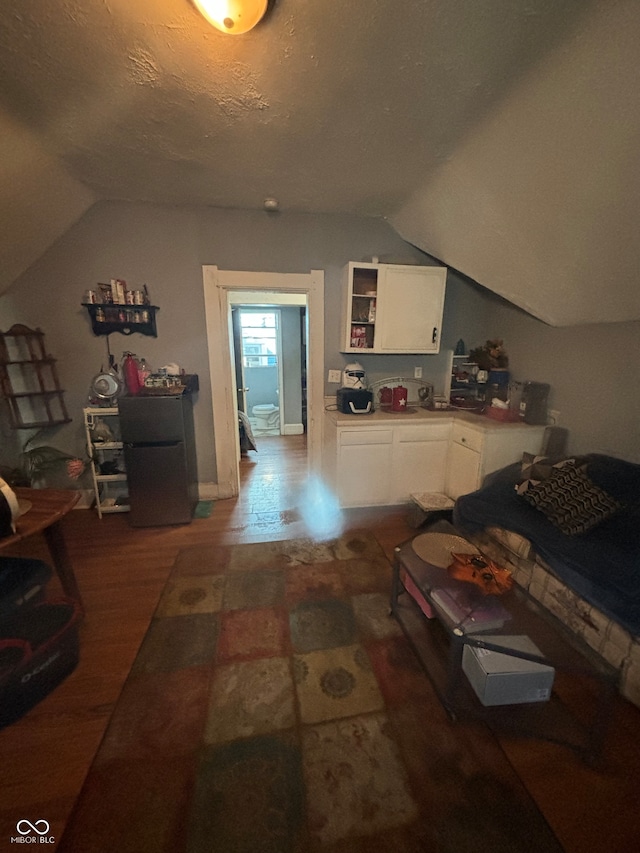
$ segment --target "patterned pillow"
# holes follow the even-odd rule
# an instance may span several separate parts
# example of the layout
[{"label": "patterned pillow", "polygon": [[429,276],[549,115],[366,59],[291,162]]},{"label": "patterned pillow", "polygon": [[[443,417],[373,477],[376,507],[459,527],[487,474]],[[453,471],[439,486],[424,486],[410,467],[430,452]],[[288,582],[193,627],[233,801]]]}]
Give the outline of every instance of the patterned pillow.
[{"label": "patterned pillow", "polygon": [[521,477],[514,487],[518,494],[524,495],[532,488],[549,478],[555,471],[568,465],[585,467],[585,461],[579,457],[556,459],[540,455],[536,456],[525,452],[522,457],[521,470]]},{"label": "patterned pillow", "polygon": [[618,511],[622,505],[590,480],[584,467],[566,465],[557,469],[544,481],[528,490],[523,496],[525,500],[544,514],[549,521],[567,535],[577,535],[586,532]]}]

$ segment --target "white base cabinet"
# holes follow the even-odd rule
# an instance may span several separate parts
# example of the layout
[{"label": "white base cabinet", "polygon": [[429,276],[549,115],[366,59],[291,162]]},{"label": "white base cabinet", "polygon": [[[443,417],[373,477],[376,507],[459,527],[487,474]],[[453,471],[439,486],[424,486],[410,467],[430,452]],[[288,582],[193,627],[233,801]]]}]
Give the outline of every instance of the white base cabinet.
[{"label": "white base cabinet", "polygon": [[408,501],[411,493],[419,491],[442,491],[445,481],[447,448],[450,423],[359,427],[329,427],[330,436],[327,445],[333,485],[342,507],[359,507],[398,504]]},{"label": "white base cabinet", "polygon": [[445,493],[453,499],[479,489],[486,475],[521,459],[523,452],[539,453],[542,443],[545,427],[515,424],[486,428],[462,422],[454,421],[452,428],[447,464]]},{"label": "white base cabinet", "polygon": [[453,417],[434,421],[379,423],[361,427],[337,424],[329,414],[325,431],[326,475],[343,508],[392,505],[408,502],[413,494],[424,492],[442,493],[453,499],[478,489],[486,475],[520,459],[523,452],[539,453],[545,428],[522,424],[468,423]]},{"label": "white base cabinet", "polygon": [[348,429],[339,431],[338,474],[338,492],[343,506],[358,506],[381,505],[386,503],[389,490],[392,460],[393,430],[381,428],[374,429]]},{"label": "white base cabinet", "polygon": [[391,499],[389,503],[395,504],[407,501],[412,493],[423,492],[442,492],[445,482],[448,439],[451,424],[442,423],[431,425],[417,425],[397,426],[394,431],[393,459],[391,483]]},{"label": "white base cabinet", "polygon": [[448,453],[446,469],[445,493],[450,497],[456,498],[463,494],[467,494],[476,490],[481,479],[481,455],[467,447],[451,442]]}]

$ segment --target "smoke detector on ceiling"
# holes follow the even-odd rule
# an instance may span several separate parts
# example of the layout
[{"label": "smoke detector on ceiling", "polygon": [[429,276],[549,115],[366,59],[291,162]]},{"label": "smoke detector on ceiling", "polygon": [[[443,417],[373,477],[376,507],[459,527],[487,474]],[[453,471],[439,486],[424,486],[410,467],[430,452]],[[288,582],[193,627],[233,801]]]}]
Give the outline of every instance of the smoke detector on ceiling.
[{"label": "smoke detector on ceiling", "polygon": [[269,212],[273,212],[278,211],[279,207],[279,203],[277,199],[270,197],[264,199],[263,206],[265,210]]}]

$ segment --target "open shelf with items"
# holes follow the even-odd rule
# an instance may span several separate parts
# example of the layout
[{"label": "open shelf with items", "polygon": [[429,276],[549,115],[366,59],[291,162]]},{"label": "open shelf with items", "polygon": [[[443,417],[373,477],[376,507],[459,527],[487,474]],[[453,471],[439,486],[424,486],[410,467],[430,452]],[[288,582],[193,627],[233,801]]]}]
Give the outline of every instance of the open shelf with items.
[{"label": "open shelf with items", "polygon": [[150,305],[108,304],[82,303],[87,310],[91,319],[92,329],[95,335],[106,335],[116,332],[126,335],[137,333],[149,336],[157,337],[156,313],[160,308]]},{"label": "open shelf with items", "polygon": [[15,429],[34,429],[68,423],[72,420],[68,415],[64,399],[64,391],[60,388],[55,359],[45,351],[44,334],[39,328],[34,330],[17,323],[6,333],[0,333],[0,389],[8,404],[11,427]]},{"label": "open shelf with items", "polygon": [[479,384],[477,380],[478,372],[478,364],[470,360],[468,354],[460,355],[454,354],[453,357],[451,375],[451,397],[462,397],[473,400],[479,398],[481,391],[484,396],[485,383]]},{"label": "open shelf with items", "polygon": [[350,300],[349,339],[351,348],[364,349],[373,349],[375,328],[377,301],[378,269],[368,268],[353,265],[351,277]]},{"label": "open shelf with items", "polygon": [[124,459],[123,444],[120,439],[119,422],[119,411],[117,407],[88,407],[83,410],[88,453],[91,460],[91,468],[96,507],[99,517],[106,513],[124,512],[129,511],[128,487]]}]

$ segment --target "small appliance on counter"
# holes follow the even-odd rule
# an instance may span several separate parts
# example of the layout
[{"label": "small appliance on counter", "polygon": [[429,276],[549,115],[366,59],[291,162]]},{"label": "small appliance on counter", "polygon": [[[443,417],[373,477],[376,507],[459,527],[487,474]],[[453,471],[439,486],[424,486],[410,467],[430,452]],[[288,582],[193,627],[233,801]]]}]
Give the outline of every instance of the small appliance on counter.
[{"label": "small appliance on counter", "polygon": [[547,404],[550,388],[549,384],[530,381],[524,383],[520,405],[520,411],[525,423],[532,425],[542,425],[547,424],[548,420]]},{"label": "small appliance on counter", "polygon": [[345,388],[344,387],[337,390],[337,410],[344,414],[367,414],[373,411],[373,393],[367,389]]},{"label": "small appliance on counter", "polygon": [[367,414],[373,411],[373,392],[366,389],[366,375],[361,363],[350,363],[343,369],[343,385],[337,392],[337,410],[344,414]]}]

